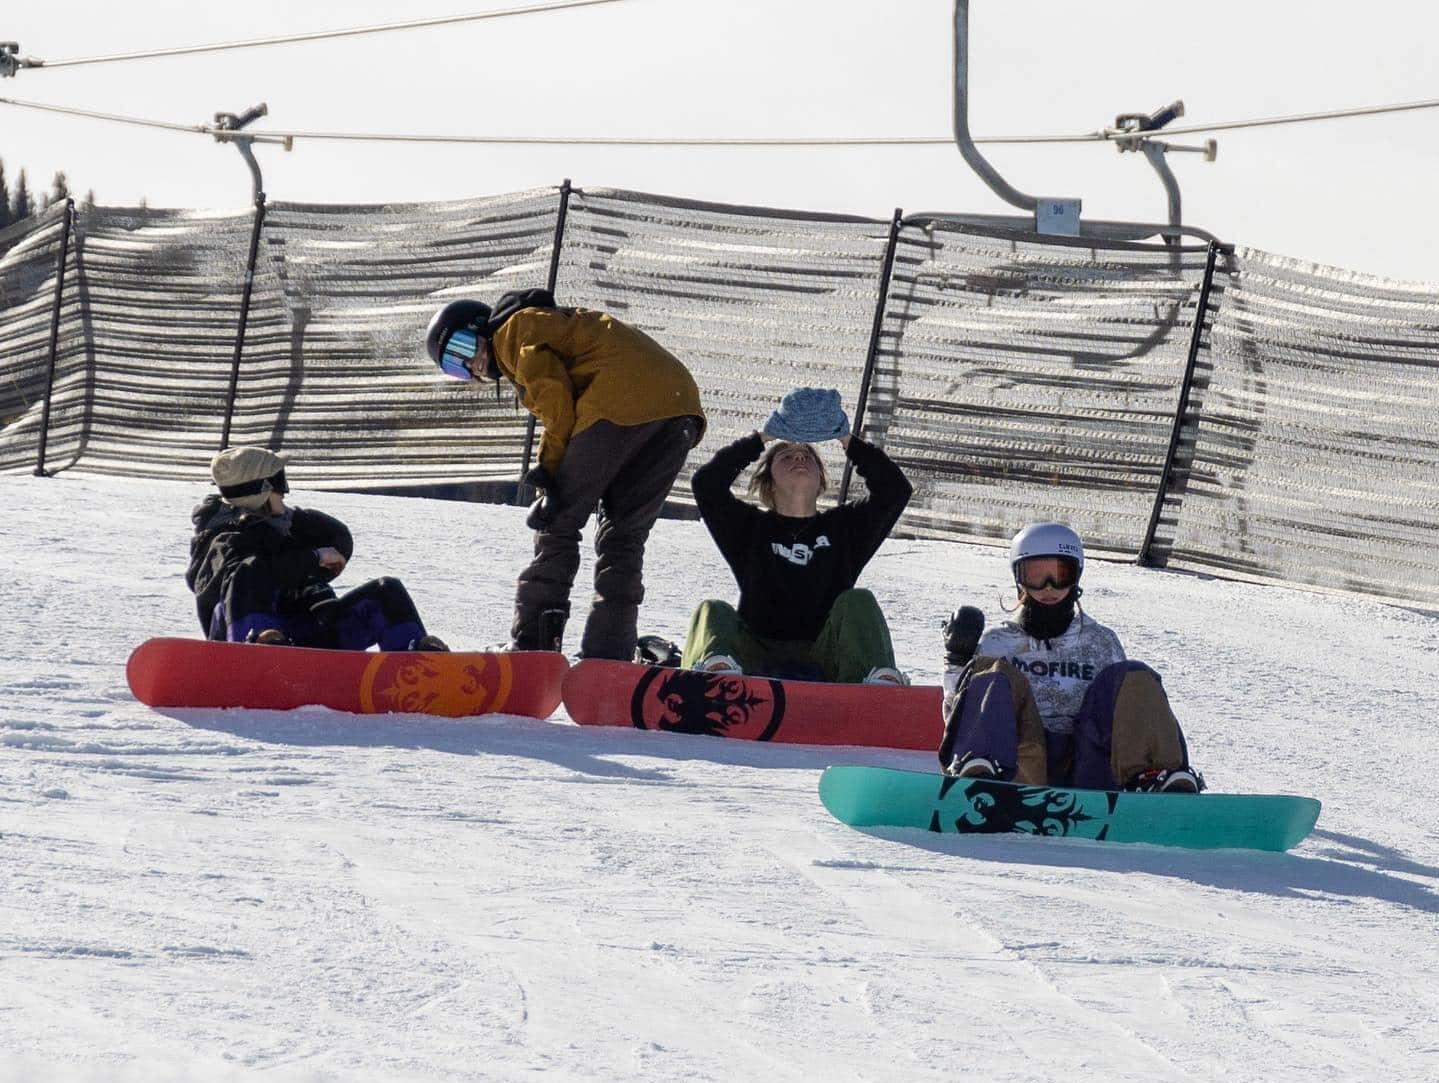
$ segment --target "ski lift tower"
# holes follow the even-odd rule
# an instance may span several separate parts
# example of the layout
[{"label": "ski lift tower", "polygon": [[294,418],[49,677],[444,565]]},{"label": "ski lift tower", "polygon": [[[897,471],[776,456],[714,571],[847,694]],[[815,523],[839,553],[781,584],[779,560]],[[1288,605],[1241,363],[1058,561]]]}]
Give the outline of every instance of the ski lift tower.
[{"label": "ski lift tower", "polygon": [[1218,145],[1211,138],[1201,147],[1175,145],[1155,139],[1152,135],[1184,113],[1183,101],[1177,101],[1151,114],[1120,114],[1113,127],[1104,131],[1103,136],[1115,142],[1120,152],[1142,152],[1163,182],[1168,202],[1168,222],[1163,225],[1139,222],[1085,222],[1081,216],[1082,201],[1076,197],[1034,196],[1019,190],[1004,179],[978,148],[969,129],[969,0],[955,0],[954,15],[954,138],[963,159],[1000,198],[1029,214],[1027,218],[986,216],[947,216],[1048,234],[1134,240],[1159,234],[1170,244],[1178,244],[1185,234],[1209,241],[1218,239],[1205,230],[1184,226],[1178,182],[1165,158],[1170,151],[1201,152],[1207,161],[1215,160]]}]

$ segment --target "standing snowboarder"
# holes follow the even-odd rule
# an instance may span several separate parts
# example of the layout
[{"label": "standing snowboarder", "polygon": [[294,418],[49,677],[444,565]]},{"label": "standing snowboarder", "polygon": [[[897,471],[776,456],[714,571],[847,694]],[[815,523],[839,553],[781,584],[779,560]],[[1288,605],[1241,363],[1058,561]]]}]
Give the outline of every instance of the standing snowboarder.
[{"label": "standing snowboarder", "polygon": [[339,597],[329,583],[344,570],[354,550],[351,533],[341,521],[316,510],[286,507],[283,498],[289,492],[283,457],[265,448],[240,446],[226,449],[213,457],[210,473],[220,493],[207,496],[195,509],[186,582],[195,594],[200,626],[210,640],[361,650],[377,644],[381,650],[447,651],[447,645],[427,632],[404,585],[392,576],[371,580]]},{"label": "standing snowboarder", "polygon": [[[853,683],[907,683],[896,667],[888,625],[873,594],[854,585],[899,518],[913,491],[908,479],[883,451],[852,435],[837,391],[804,387],[788,393],[761,432],[755,432],[722,449],[693,475],[692,485],[701,516],[737,580],[740,595],[737,607],[713,598],[701,603],[692,619],[680,664],[702,670]],[[814,442],[837,439],[869,489],[869,496],[820,512],[816,501],[828,484]],[[739,473],[760,458],[749,488],[762,507],[737,499],[730,490]]]},{"label": "standing snowboarder", "polygon": [[519,576],[509,647],[518,650],[560,650],[580,555],[581,530],[598,506],[594,599],[579,648],[582,657],[633,660],[636,645],[638,610],[643,598],[643,562],[645,543],[688,453],[702,438],[705,422],[695,381],[683,364],[646,334],[601,311],[558,306],[547,289],[508,292],[492,307],[476,301],[452,301],[433,316],[427,334],[428,356],[448,375],[461,379],[507,377],[521,390],[523,405],[545,425],[536,465],[523,479],[542,493],[526,521],[535,530],[534,559]]},{"label": "standing snowboarder", "polygon": [[947,773],[967,778],[997,778],[1026,784],[1197,793],[1203,781],[1190,767],[1184,735],[1170,707],[1158,673],[1140,661],[1128,660],[1116,634],[1079,608],[1085,551],[1080,536],[1064,524],[1045,522],[1026,526],[1013,537],[1009,557],[1019,601],[1015,618],[979,636],[983,615],[969,606],[957,611],[945,627],[944,732],[938,756]]}]

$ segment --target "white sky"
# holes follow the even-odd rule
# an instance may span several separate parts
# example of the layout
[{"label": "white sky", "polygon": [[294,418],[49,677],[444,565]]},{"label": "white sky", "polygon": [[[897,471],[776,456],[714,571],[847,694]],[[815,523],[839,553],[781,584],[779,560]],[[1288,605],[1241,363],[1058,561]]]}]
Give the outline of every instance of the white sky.
[{"label": "white sky", "polygon": [[[194,124],[265,101],[271,112],[256,128],[525,135],[744,136],[948,135],[951,131],[951,0],[893,0],[887,4],[813,0],[629,0],[599,7],[328,42],[46,71],[30,69],[0,83],[0,95]],[[1182,97],[1195,123],[1439,97],[1434,71],[1439,15],[1412,0],[1271,5],[1214,0],[1200,9],[1127,0],[1088,5],[1032,0],[973,0],[971,122],[976,135],[1083,133]],[[581,187],[625,187],[685,197],[887,216],[894,209],[1009,213],[951,147],[869,149],[645,149],[428,146],[300,142],[293,152],[259,147],[270,199],[325,202],[420,201],[497,193],[572,180]],[[1218,135],[1219,159],[1172,155],[1185,200],[1185,220],[1240,244],[1397,278],[1437,280],[1430,253],[1439,247],[1439,217],[1425,211],[1439,159],[1439,110]],[[146,131],[0,106],[0,153],[12,182],[22,166],[37,190],[63,167],[78,194],[93,186],[101,203],[233,207],[248,202],[249,178],[238,153],[203,136]],[[259,0],[235,4],[77,2],[13,5],[0,20],[0,40],[17,40],[23,54],[56,59],[340,27],[514,6],[513,0],[311,3]],[[1008,181],[1031,194],[1083,197],[1086,218],[1163,219],[1164,189],[1142,157],[1097,144],[984,149]]]}]

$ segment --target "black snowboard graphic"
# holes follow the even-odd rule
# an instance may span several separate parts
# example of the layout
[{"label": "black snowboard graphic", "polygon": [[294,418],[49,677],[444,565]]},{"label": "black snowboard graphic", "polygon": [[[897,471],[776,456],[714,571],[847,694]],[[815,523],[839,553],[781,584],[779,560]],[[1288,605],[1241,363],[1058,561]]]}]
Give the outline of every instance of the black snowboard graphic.
[{"label": "black snowboard graphic", "polygon": [[[1026,786],[981,779],[967,780],[947,776],[941,784],[937,800],[944,802],[956,785],[964,784],[963,794],[970,804],[953,821],[953,830],[962,833],[997,833],[1018,832],[1042,836],[1066,836],[1078,825],[1097,818],[1081,808],[1080,796],[1076,791],[1034,786]],[[930,831],[942,832],[940,809],[932,813]],[[1118,793],[1107,792],[1107,815],[1112,815],[1116,806]],[[1095,834],[1085,833],[1089,837],[1101,840],[1105,838],[1108,828],[1107,824]],[[950,797],[951,812],[955,801]]]},{"label": "black snowboard graphic", "polygon": [[784,718],[785,696],[782,684],[776,680],[725,674],[711,674],[693,670],[652,667],[638,682],[631,699],[631,720],[636,728],[660,730],[690,734],[741,738],[764,741],[771,739]]}]

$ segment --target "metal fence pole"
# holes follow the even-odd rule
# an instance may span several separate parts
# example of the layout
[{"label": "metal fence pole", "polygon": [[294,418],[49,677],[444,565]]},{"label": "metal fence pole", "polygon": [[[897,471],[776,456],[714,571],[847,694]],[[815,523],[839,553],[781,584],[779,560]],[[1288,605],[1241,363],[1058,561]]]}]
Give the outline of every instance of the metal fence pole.
[{"label": "metal fence pole", "polygon": [[56,279],[48,348],[48,367],[46,389],[43,404],[37,457],[34,476],[46,476],[45,466],[53,391],[57,363],[59,331],[70,239],[74,218],[74,201],[67,198],[64,210],[62,236],[56,268]]},{"label": "metal fence pole", "polygon": [[[868,396],[877,359],[878,348],[887,304],[888,292],[903,214],[902,208],[896,208],[892,218],[881,273],[871,332],[861,384],[852,425],[852,435],[859,436],[862,429]],[[841,505],[847,498],[852,476],[852,462],[846,458],[838,499]]]},{"label": "metal fence pole", "polygon": [[[568,209],[572,188],[570,179],[566,177],[560,188],[560,199],[546,289],[553,293],[556,286]],[[528,472],[532,463],[536,425],[536,418],[532,413],[527,420],[524,450],[520,478]],[[523,483],[516,486],[515,503],[527,503],[530,498]]]},{"label": "metal fence pole", "polygon": [[1152,566],[1152,547],[1165,500],[1168,494],[1190,397],[1197,360],[1208,314],[1208,307],[1219,246],[1213,240],[1208,245],[1204,276],[1201,286],[1185,371],[1183,377],[1168,448],[1147,530],[1135,562],[1142,566]]},{"label": "metal fence pole", "polygon": [[264,191],[256,191],[255,208],[242,293],[241,303],[228,389],[225,415],[219,449],[220,451],[229,446],[234,410],[237,398],[239,375],[251,301],[259,241],[266,210],[266,199]]}]

